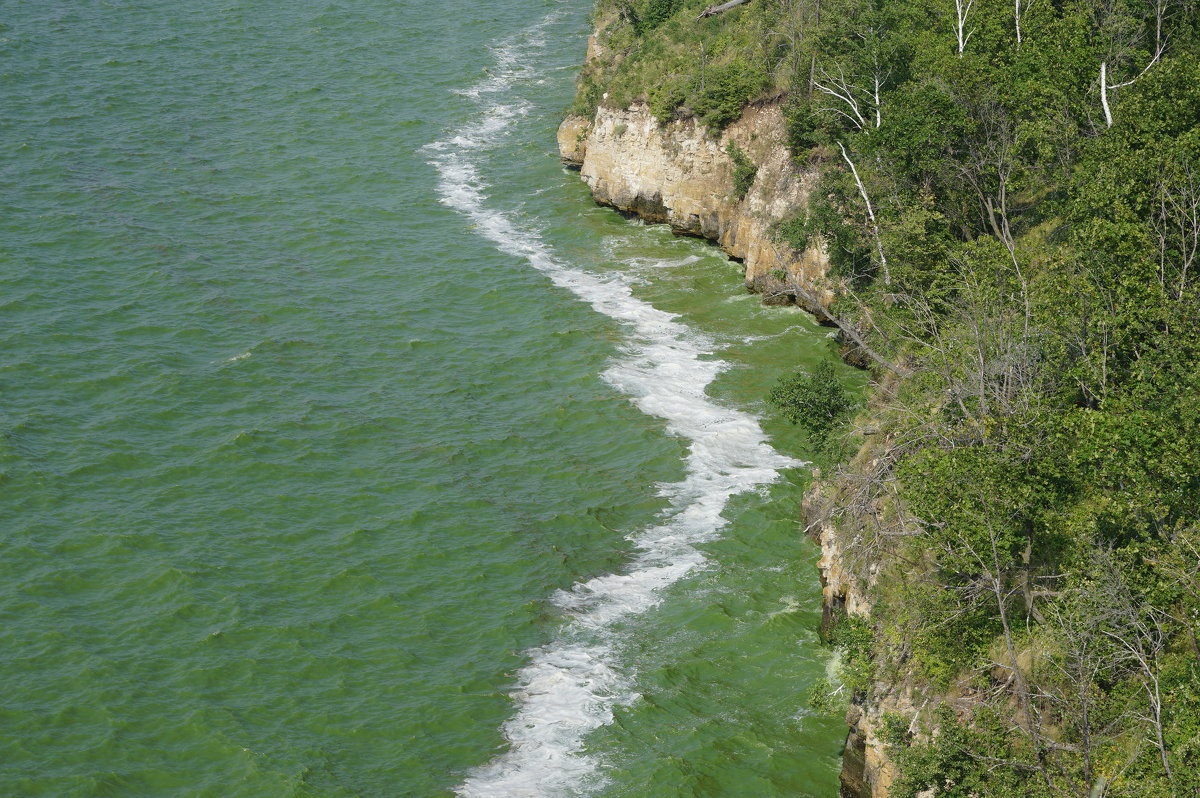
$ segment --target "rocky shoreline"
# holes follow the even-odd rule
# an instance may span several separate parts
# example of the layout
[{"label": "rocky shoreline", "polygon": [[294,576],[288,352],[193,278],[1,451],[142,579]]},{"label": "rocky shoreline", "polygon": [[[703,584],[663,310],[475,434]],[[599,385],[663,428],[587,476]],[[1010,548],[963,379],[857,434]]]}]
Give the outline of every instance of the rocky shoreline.
[{"label": "rocky shoreline", "polygon": [[[825,252],[817,245],[800,252],[775,238],[774,227],[804,210],[818,176],[817,169],[799,167],[788,151],[780,101],[753,104],[716,138],[694,119],[674,120],[662,126],[643,103],[624,109],[598,108],[594,117],[567,116],[557,133],[560,156],[565,165],[578,170],[598,203],[652,222],[669,224],[675,233],[707,238],[744,265],[745,286],[771,303],[797,303],[822,319],[833,296],[824,279],[830,266]],[[916,716],[911,691],[879,683],[868,696],[855,696],[846,719],[849,726],[840,779],[842,798],[884,798],[897,772],[879,736],[884,713]],[[859,575],[848,565],[845,544],[832,519],[832,504],[837,501],[838,485],[817,478],[806,495],[804,525],[822,550],[819,566],[826,623],[843,614],[869,616],[869,574]],[[743,197],[736,197],[731,142],[752,160],[755,179]],[[865,441],[857,461],[869,460],[878,443]]]},{"label": "rocky shoreline", "polygon": [[[557,131],[562,162],[579,170],[597,202],[655,223],[668,223],[676,233],[710,239],[732,258],[744,264],[746,287],[772,302],[797,302],[820,316],[833,297],[820,283],[828,269],[828,259],[819,246],[798,251],[775,237],[773,228],[805,208],[817,176],[816,170],[797,168],[787,149],[783,113],[778,101],[752,105],[718,137],[712,137],[704,126],[691,118],[660,125],[646,105],[638,104],[626,109],[599,108],[592,119],[570,115]],[[731,143],[747,156],[755,168],[753,181],[743,197],[737,197],[734,185],[735,164],[729,152]],[[811,303],[788,287],[798,284],[819,301]]]}]

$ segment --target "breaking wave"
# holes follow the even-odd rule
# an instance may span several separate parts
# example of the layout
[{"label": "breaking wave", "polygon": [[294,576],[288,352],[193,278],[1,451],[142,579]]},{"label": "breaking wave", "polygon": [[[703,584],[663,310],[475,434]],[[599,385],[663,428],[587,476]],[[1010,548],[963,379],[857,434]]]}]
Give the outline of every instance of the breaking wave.
[{"label": "breaking wave", "polygon": [[624,569],[579,583],[552,598],[564,619],[554,641],[527,652],[528,664],[517,673],[514,714],[502,727],[510,749],[468,774],[455,791],[464,798],[507,798],[574,794],[603,784],[601,763],[583,749],[588,733],[613,721],[613,710],[637,699],[634,677],[619,659],[619,623],[657,605],[664,589],[705,565],[706,557],[697,545],[716,538],[727,521],[721,515],[731,497],[777,480],[781,469],[805,464],[774,451],[754,415],[717,404],[704,391],[727,364],[712,357],[714,342],[633,295],[629,280],[590,272],[559,259],[535,226],[489,204],[489,185],[479,170],[516,120],[535,106],[519,93],[537,84],[536,58],[556,11],[531,28],[493,48],[496,63],[486,79],[460,93],[480,106],[475,119],[424,149],[438,171],[441,202],[473,221],[474,229],[506,254],[520,258],[596,310],[624,324],[626,337],[621,353],[603,373],[603,379],[632,399],[643,412],[665,420],[669,431],[688,442],[685,479],[659,488],[670,504],[655,524],[629,535],[636,552]]}]

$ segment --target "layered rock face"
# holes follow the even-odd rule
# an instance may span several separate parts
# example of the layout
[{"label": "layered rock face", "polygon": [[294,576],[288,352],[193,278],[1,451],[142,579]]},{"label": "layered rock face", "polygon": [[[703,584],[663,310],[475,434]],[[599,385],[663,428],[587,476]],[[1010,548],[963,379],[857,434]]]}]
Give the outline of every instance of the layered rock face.
[{"label": "layered rock face", "polygon": [[[778,101],[752,105],[717,138],[693,118],[660,124],[643,103],[625,109],[599,108],[592,119],[571,115],[558,128],[558,145],[563,163],[580,170],[596,201],[655,223],[669,224],[677,233],[702,237],[714,242],[733,258],[744,263],[746,288],[763,295],[767,302],[797,302],[821,318],[833,297],[824,279],[829,267],[827,256],[818,245],[799,251],[774,238],[775,225],[805,213],[818,176],[817,170],[798,168],[787,149],[785,119]],[[849,729],[840,784],[842,798],[885,798],[897,772],[878,736],[884,713],[914,716],[911,690],[877,683],[867,700],[856,700],[847,717]],[[865,617],[871,611],[864,582],[846,569],[847,556],[831,522],[812,524],[822,548],[820,567],[827,618],[842,612]],[[735,193],[735,164],[727,149],[731,141],[749,157],[756,169],[754,181],[742,198]],[[827,515],[821,483],[814,485],[807,502],[809,519]],[[589,58],[598,57],[599,45],[589,38]]]},{"label": "layered rock face", "polygon": [[[846,716],[849,730],[844,751],[840,782],[840,798],[886,798],[897,775],[896,768],[879,736],[883,726],[883,716],[890,712],[910,719],[915,713],[911,691],[888,684],[875,683],[869,697],[856,696]],[[844,542],[827,518],[828,508],[819,506],[829,500],[824,494],[831,486],[818,480],[806,496],[806,520],[814,520],[815,526],[811,531],[821,548],[821,557],[818,563],[823,592],[824,624],[829,625],[839,613],[859,617],[870,617],[871,603],[862,580],[850,572],[847,566],[848,558]]]},{"label": "layered rock face", "polygon": [[[784,117],[778,103],[752,105],[718,137],[710,136],[707,128],[690,118],[660,125],[644,104],[620,110],[601,107],[593,119],[569,116],[558,129],[558,144],[563,162],[579,168],[597,201],[656,223],[668,223],[676,232],[712,239],[732,257],[744,263],[746,285],[770,301],[794,301],[795,293],[788,285],[798,284],[818,302],[803,302],[816,313],[833,298],[829,292],[814,285],[828,270],[828,260],[817,246],[800,252],[773,238],[772,227],[805,211],[817,172],[797,169],[786,147]],[[755,179],[743,198],[737,198],[734,187],[734,163],[726,148],[731,141],[748,156],[756,168]]]},{"label": "layered rock face", "polygon": [[[823,629],[826,633],[846,616],[870,621],[874,606],[874,591],[883,576],[887,555],[872,538],[872,530],[878,530],[880,517],[888,517],[894,510],[890,493],[863,493],[863,486],[887,471],[895,441],[890,435],[864,430],[858,453],[835,473],[824,478],[818,469],[804,499],[804,527],[821,548],[818,564],[823,594]],[[884,681],[876,681],[854,695],[845,719],[849,729],[842,760],[840,798],[887,798],[900,771],[885,740],[885,718],[904,719],[915,742],[926,743],[932,738],[915,719],[923,713],[927,724],[934,709],[948,702],[958,710],[970,704],[956,705],[949,696],[930,694],[928,688],[903,662]],[[877,413],[895,397],[899,378],[885,377],[877,387],[867,413]]]}]

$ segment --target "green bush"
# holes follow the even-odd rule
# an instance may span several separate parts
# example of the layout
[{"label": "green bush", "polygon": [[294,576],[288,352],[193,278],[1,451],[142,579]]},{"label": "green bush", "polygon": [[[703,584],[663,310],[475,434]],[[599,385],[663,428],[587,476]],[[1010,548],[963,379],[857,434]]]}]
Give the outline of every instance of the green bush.
[{"label": "green bush", "polygon": [[878,733],[878,737],[885,745],[895,748],[901,748],[907,745],[911,736],[908,730],[908,722],[902,715],[893,712],[883,713],[881,727]]},{"label": "green bush", "polygon": [[570,110],[572,114],[590,118],[594,116],[603,96],[603,87],[592,72],[584,71],[579,78],[575,100]]},{"label": "green bush", "polygon": [[740,59],[728,64],[710,67],[707,71],[704,89],[695,101],[694,110],[715,133],[721,131],[740,116],[743,108],[767,83],[767,75],[761,67],[753,67]]},{"label": "green bush", "polygon": [[812,236],[818,231],[814,231],[809,218],[805,214],[801,213],[776,225],[773,231],[774,238],[785,243],[797,251],[803,251],[809,247]]},{"label": "green bush", "polygon": [[734,163],[733,181],[734,185],[734,194],[739,201],[744,198],[755,180],[757,169],[747,154],[735,143],[731,141],[727,144],[726,152]]},{"label": "green bush", "polygon": [[830,681],[823,677],[814,681],[807,694],[807,703],[812,710],[818,713],[831,715],[837,713],[842,707],[839,697]]},{"label": "green bush", "polygon": [[843,615],[830,632],[829,639],[831,644],[841,649],[842,655],[840,674],[843,682],[850,691],[857,693],[867,689],[871,681],[874,666],[872,656],[874,634],[870,625],[860,617]]},{"label": "green bush", "polygon": [[664,125],[672,121],[676,110],[686,101],[687,95],[685,88],[677,81],[668,80],[654,87],[649,94],[649,105],[651,112],[660,125]]},{"label": "green bush", "polygon": [[808,101],[791,100],[784,109],[788,147],[794,159],[805,159],[813,149],[829,142],[819,118],[814,113]]},{"label": "green bush", "polygon": [[831,170],[823,174],[809,200],[807,220],[803,229],[808,234],[803,238],[806,242],[813,235],[820,235],[829,258],[832,275],[859,281],[873,272],[871,240],[866,228],[861,224],[855,224],[853,217],[847,217],[845,209],[858,207],[859,200],[856,187],[848,174],[842,170]]},{"label": "green bush", "polygon": [[782,378],[769,394],[768,401],[779,409],[784,417],[793,423],[799,424],[815,436],[824,437],[848,412],[853,407],[849,395],[838,380],[830,360],[821,360],[810,373],[800,371]]},{"label": "green bush", "polygon": [[[941,733],[926,743],[913,745],[896,751],[895,756],[901,774],[893,785],[891,794],[897,798],[915,798],[932,788],[940,798],[1055,798],[1064,794],[1048,786],[1040,775],[1032,747],[1015,744],[1003,718],[998,717],[986,707],[980,709],[971,725],[962,724],[948,706],[943,705],[934,712],[935,722]],[[988,767],[987,763],[1005,763],[1008,767]]]},{"label": "green bush", "polygon": [[639,19],[638,30],[643,34],[656,28],[672,16],[681,5],[681,0],[647,0]]}]

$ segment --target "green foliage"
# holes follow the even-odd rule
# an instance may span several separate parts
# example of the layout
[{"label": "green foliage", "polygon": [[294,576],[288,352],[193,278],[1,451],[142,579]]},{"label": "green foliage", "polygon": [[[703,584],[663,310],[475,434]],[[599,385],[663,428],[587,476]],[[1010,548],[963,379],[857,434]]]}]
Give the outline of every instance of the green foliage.
[{"label": "green foliage", "polygon": [[908,290],[917,291],[935,310],[943,311],[955,293],[957,281],[955,271],[945,268],[949,257],[959,249],[944,212],[938,208],[933,196],[926,193],[914,197],[908,202],[896,208],[882,226],[883,245],[892,262],[892,276]]},{"label": "green foliage", "polygon": [[820,360],[810,372],[798,371],[781,379],[768,395],[768,400],[791,422],[802,426],[816,437],[824,437],[848,412],[852,406],[849,394],[839,381],[832,365],[828,360]]},{"label": "green foliage", "polygon": [[647,102],[660,123],[695,115],[717,133],[737,117],[746,104],[762,93],[783,89],[786,72],[781,62],[790,55],[771,27],[779,21],[779,7],[773,3],[753,3],[707,19],[697,19],[705,0],[598,0],[596,18],[601,27],[597,39],[608,57],[589,63],[584,70],[597,72],[608,95],[605,104],[621,108],[638,101]]},{"label": "green foliage", "polygon": [[[774,237],[801,251],[817,245],[829,255],[831,284],[842,289],[831,311],[863,334],[872,348],[912,371],[874,412],[881,427],[877,447],[853,462],[842,513],[848,536],[877,566],[872,624],[844,619],[836,628],[849,689],[862,692],[889,673],[941,691],[970,681],[971,695],[991,697],[960,718],[944,710],[914,739],[904,718],[885,719],[884,735],[903,771],[892,794],[906,797],[934,787],[940,796],[1087,796],[1103,773],[1108,797],[1190,795],[1200,790],[1200,580],[1200,281],[1200,18],[1193,5],[1171,6],[1161,18],[1147,4],[1024,3],[1019,44],[1012,4],[973,4],[963,53],[955,40],[953,3],[847,0],[780,2],[756,2],[706,20],[695,19],[705,0],[622,0],[636,12],[615,18],[603,41],[615,56],[580,79],[580,103],[593,108],[602,85],[615,106],[645,98],[660,122],[692,115],[719,132],[757,98],[786,92],[787,143],[795,159],[818,173],[807,203],[773,229]],[[847,417],[851,403],[827,363],[780,381],[769,400],[820,443]],[[1028,682],[1041,732],[1024,726],[1016,667]],[[1170,697],[1161,714],[1161,751],[1146,687],[1156,679]],[[755,176],[731,146],[737,197],[744,196]],[[1107,68],[1112,126],[1100,105],[1099,64]]]},{"label": "green foliage", "polygon": [[733,162],[734,167],[733,178],[734,195],[739,201],[743,199],[753,184],[757,173],[757,168],[747,154],[735,143],[731,141],[727,144],[726,152]]},{"label": "green foliage", "polygon": [[[891,794],[895,798],[915,798],[921,792],[933,788],[939,797],[952,798],[1061,798],[1061,794],[1049,788],[1038,775],[1033,752],[1014,743],[1003,719],[988,711],[981,712],[970,726],[960,722],[949,708],[942,706],[935,712],[939,734],[932,741],[902,750],[896,755],[902,774],[893,786]],[[998,761],[1008,763],[1008,767],[996,768],[990,766]]]},{"label": "green foliage", "polygon": [[580,74],[576,95],[570,110],[570,114],[592,118],[600,104],[603,93],[603,87],[593,72],[586,70]]},{"label": "green foliage", "polygon": [[672,16],[682,4],[680,0],[646,0],[639,21],[639,33],[644,34],[656,28]]},{"label": "green foliage", "polygon": [[963,586],[970,587],[968,580],[956,575],[934,588],[932,580],[911,584],[899,579],[877,608],[877,614],[885,620],[886,632],[894,643],[910,653],[910,670],[939,690],[946,690],[963,671],[972,667],[984,656],[1000,631],[990,607],[963,595]]},{"label": "green foliage", "polygon": [[843,711],[846,703],[846,696],[845,691],[838,692],[827,678],[821,677],[814,681],[807,694],[807,702],[810,708],[819,713],[831,715]]},{"label": "green foliage", "polygon": [[879,739],[887,746],[895,748],[906,746],[911,736],[908,729],[909,723],[902,715],[892,712],[884,714],[881,719],[881,727],[878,732]]},{"label": "green foliage", "polygon": [[798,251],[803,251],[808,248],[815,233],[806,214],[799,214],[776,225],[773,231],[773,237]]},{"label": "green foliage", "polygon": [[654,87],[650,91],[648,103],[652,114],[659,123],[665,125],[674,118],[676,110],[685,103],[687,96],[686,87],[677,79],[675,80],[668,80]]},{"label": "green foliage", "polygon": [[830,137],[821,122],[821,117],[815,113],[811,104],[798,97],[791,97],[784,109],[788,147],[793,156],[798,159],[806,158],[813,149],[828,143]]},{"label": "green foliage", "polygon": [[704,85],[692,104],[692,109],[712,131],[719,132],[739,117],[745,105],[767,85],[767,75],[763,69],[739,59],[727,64],[712,67],[706,70]]},{"label": "green foliage", "polygon": [[854,281],[872,272],[872,260],[870,234],[865,226],[848,216],[848,209],[857,207],[856,189],[845,173],[832,171],[823,176],[809,202],[808,215],[806,220],[808,237],[819,235],[825,246],[834,275]]},{"label": "green foliage", "polygon": [[838,648],[841,653],[840,675],[844,683],[851,693],[860,693],[867,689],[871,681],[873,666],[872,659],[874,636],[871,626],[864,619],[854,616],[843,615],[831,631],[829,637],[830,643]]},{"label": "green foliage", "polygon": [[868,142],[873,151],[888,154],[890,165],[901,170],[906,179],[918,185],[938,179],[949,165],[948,160],[974,131],[966,110],[945,87],[934,84],[909,84],[895,91],[884,124],[872,134]]}]

